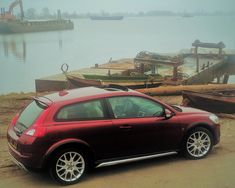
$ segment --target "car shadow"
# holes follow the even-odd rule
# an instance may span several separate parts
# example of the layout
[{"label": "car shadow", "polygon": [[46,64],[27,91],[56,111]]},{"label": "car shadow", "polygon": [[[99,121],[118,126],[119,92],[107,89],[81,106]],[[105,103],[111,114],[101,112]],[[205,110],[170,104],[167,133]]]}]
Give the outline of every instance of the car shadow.
[{"label": "car shadow", "polygon": [[131,162],[127,163],[117,164],[119,165],[106,166],[98,168],[92,169],[86,177],[87,181],[88,180],[91,178],[98,177],[102,177],[107,176],[111,174],[120,174],[125,173],[128,171],[134,171],[143,169],[151,168],[154,166],[163,166],[170,163],[175,162],[179,162],[188,159],[186,159],[179,154],[175,154],[175,155],[160,157],[149,159],[138,161]]},{"label": "car shadow", "polygon": [[[103,177],[111,175],[120,174],[127,172],[144,169],[153,167],[154,166],[160,166],[168,164],[172,162],[181,161],[186,159],[182,157],[182,156],[178,154],[175,155],[155,158],[132,162],[120,164],[117,165],[107,166],[91,169],[87,174],[81,181],[80,183],[85,182],[92,180],[96,178]],[[28,181],[41,186],[52,187],[57,187],[60,185],[52,179],[51,180],[50,175],[48,172],[44,171],[42,172],[30,172],[24,175],[24,177],[27,177]]]},{"label": "car shadow", "polygon": [[[130,172],[134,172],[137,170],[146,170],[149,168],[157,167],[168,166],[172,163],[176,163],[185,161],[185,162],[189,160],[179,154],[175,154],[175,155],[166,156],[164,157],[160,157],[138,161],[120,164],[116,165],[100,167],[101,168],[95,168],[89,171],[85,177],[80,181],[80,184],[87,183],[101,177],[103,178],[107,177],[111,175],[122,175],[123,173]],[[32,172],[34,173],[30,173],[26,176],[31,180],[29,181],[40,184],[42,186],[53,187],[57,187],[60,185],[59,184],[51,179],[49,173],[45,172],[41,173],[43,172],[38,173]],[[209,155],[204,159],[215,157],[217,152],[215,151]],[[216,151],[220,148],[215,148]]]}]

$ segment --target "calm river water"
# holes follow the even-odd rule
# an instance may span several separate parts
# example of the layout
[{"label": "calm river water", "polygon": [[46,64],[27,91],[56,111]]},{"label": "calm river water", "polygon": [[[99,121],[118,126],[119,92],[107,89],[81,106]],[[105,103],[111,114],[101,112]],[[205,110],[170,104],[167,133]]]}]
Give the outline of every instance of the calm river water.
[{"label": "calm river water", "polygon": [[134,57],[139,52],[145,50],[160,53],[178,52],[182,49],[191,48],[191,44],[195,39],[199,39],[204,42],[218,42],[223,41],[227,48],[231,48],[235,49],[235,27],[234,23],[235,17],[224,16],[222,17],[206,17],[194,17],[190,18],[176,17],[149,17],[125,18],[121,21],[93,21],[89,19],[81,19],[73,20],[75,25],[75,29],[71,31],[61,31],[5,35],[0,35],[0,94],[11,93],[9,92],[34,91],[34,79],[60,73],[60,65],[64,63],[69,64],[71,70],[92,66],[96,63],[102,63],[107,62],[110,58],[115,59],[130,57]]}]

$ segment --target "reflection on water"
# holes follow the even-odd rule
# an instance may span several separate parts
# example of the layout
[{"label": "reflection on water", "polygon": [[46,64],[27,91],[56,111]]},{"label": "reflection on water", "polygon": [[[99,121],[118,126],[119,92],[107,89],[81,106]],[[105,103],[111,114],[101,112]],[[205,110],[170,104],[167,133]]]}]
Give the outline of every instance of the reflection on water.
[{"label": "reflection on water", "polygon": [[19,61],[25,62],[26,58],[26,43],[24,39],[20,41],[16,42],[16,41],[12,39],[8,40],[7,38],[3,38],[3,42],[1,43],[0,44],[1,44],[1,48],[3,48],[4,53],[5,57],[9,57],[7,56],[12,55]]},{"label": "reflection on water", "polygon": [[[0,51],[4,53],[3,54],[7,60],[10,56],[13,56],[16,60],[18,62],[26,62],[27,54],[27,44],[23,36],[23,34],[21,37],[17,38],[9,36],[4,36],[3,34],[2,39],[1,41],[0,39]],[[63,43],[60,33],[58,36],[58,43],[59,49],[62,49],[63,47]],[[0,62],[1,64],[1,60]]]},{"label": "reflection on water", "polygon": [[[110,58],[115,59],[135,57],[137,53],[143,50],[160,53],[166,53],[177,52],[182,49],[190,48],[193,41],[197,39],[207,42],[223,41],[227,48],[235,48],[235,43],[234,39],[235,27],[231,26],[235,18],[227,16],[221,17],[194,17],[187,19],[180,17],[157,17],[128,17],[119,22],[114,21],[102,22],[93,21],[89,19],[79,19],[73,20],[74,24],[74,30],[68,31],[60,31],[32,33],[5,35],[0,35],[0,94],[4,93],[26,91],[35,91],[35,79],[61,73],[60,66],[66,62],[72,70],[94,66],[97,63],[107,63]],[[232,75],[228,81],[233,80]]]}]

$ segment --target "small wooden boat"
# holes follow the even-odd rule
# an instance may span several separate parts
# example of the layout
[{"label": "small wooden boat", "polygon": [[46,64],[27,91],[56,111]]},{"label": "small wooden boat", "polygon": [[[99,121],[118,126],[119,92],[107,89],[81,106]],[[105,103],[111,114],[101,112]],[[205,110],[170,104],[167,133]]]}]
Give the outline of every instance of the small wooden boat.
[{"label": "small wooden boat", "polygon": [[199,93],[201,92],[187,91],[182,91],[183,101],[183,105],[188,106],[190,106],[198,108],[212,112],[217,113],[235,113],[235,90],[216,90],[218,91]]},{"label": "small wooden boat", "polygon": [[99,80],[90,80],[86,79],[73,76],[69,75],[66,75],[66,77],[68,81],[69,85],[70,83],[69,87],[70,89],[73,88],[83,87],[92,86],[101,86],[102,84],[103,83]]},{"label": "small wooden boat", "polygon": [[134,80],[132,77],[129,81],[128,78],[129,77],[116,76],[115,77],[113,76],[108,79],[107,78],[103,80],[95,79],[80,78],[75,76],[70,75],[66,75],[69,85],[69,87],[70,89],[75,88],[91,86],[104,86],[112,84],[115,84],[127,87],[131,89],[132,89],[151,88],[160,86],[161,84],[162,86],[162,82],[158,82],[143,80],[138,79]]}]

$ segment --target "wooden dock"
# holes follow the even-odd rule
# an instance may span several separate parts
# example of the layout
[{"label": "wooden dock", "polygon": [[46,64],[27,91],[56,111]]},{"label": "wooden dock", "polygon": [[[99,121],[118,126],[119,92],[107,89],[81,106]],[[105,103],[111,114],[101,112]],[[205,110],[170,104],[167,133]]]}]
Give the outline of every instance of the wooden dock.
[{"label": "wooden dock", "polygon": [[[124,75],[128,74],[128,71],[134,69],[134,66],[133,59],[121,59],[123,60],[116,61],[112,61],[112,62],[99,65],[96,64],[94,67],[81,69],[80,70],[72,71],[67,72],[67,74],[77,77],[83,77],[83,75],[93,75],[106,76],[111,75],[109,76],[116,75]],[[35,80],[35,84],[36,92],[55,91],[64,90],[62,89],[67,89],[67,81],[66,76],[62,73],[54,75],[38,79]]]},{"label": "wooden dock", "polygon": [[[153,75],[157,74],[162,76],[164,85],[185,85],[206,84],[215,83],[219,84],[228,82],[229,72],[225,70],[229,63],[235,64],[235,54],[234,50],[226,50],[222,51],[223,46],[222,43],[215,44],[211,43],[203,43],[196,41],[193,43],[194,49],[184,51],[183,53],[172,55],[171,59],[169,55],[156,55],[164,58],[162,59],[142,58],[138,56],[134,58],[115,60],[110,59],[108,63],[98,65],[97,64],[91,67],[65,73],[83,79],[85,74],[89,80],[93,77],[101,77],[103,76],[112,78],[112,76],[123,75],[121,76],[131,77],[127,81],[133,80],[132,73],[138,74]],[[36,92],[53,91],[63,90],[68,88],[68,83],[65,75],[62,73],[35,80]],[[209,50],[207,49],[200,50],[199,47],[206,48],[213,48]],[[146,66],[149,69],[146,71]]]}]

